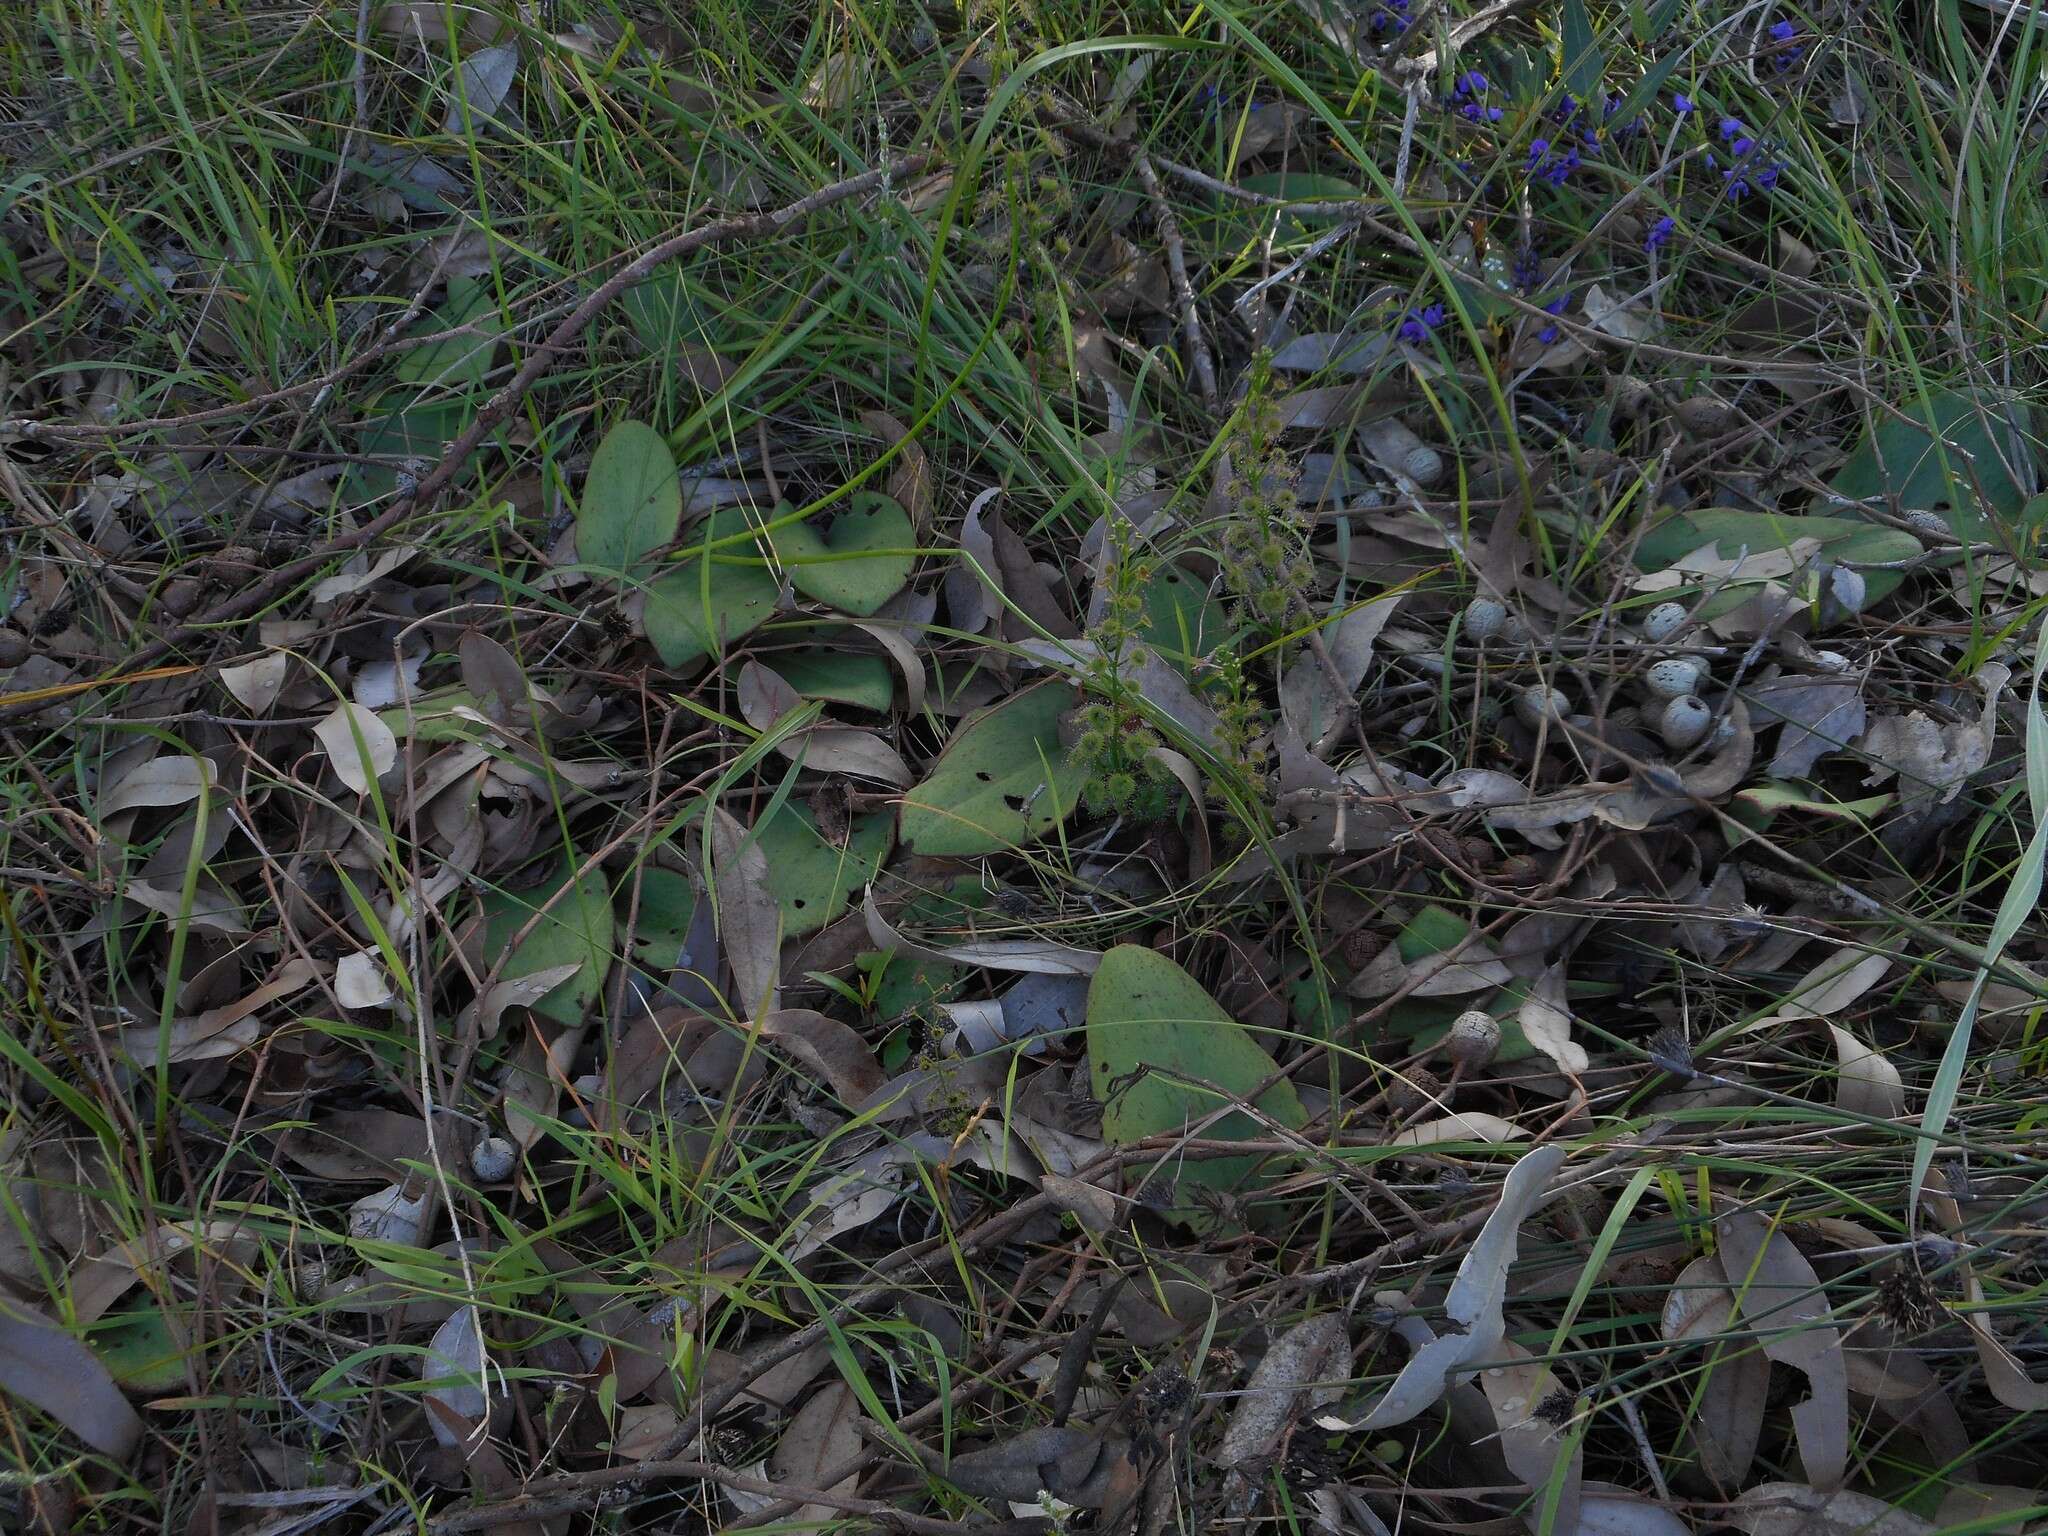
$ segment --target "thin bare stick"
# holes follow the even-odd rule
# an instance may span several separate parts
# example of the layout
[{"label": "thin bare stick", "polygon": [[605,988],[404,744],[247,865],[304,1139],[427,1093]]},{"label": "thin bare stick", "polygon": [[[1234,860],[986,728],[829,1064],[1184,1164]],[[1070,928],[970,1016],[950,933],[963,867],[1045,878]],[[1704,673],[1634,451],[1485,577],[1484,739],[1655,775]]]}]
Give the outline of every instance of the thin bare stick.
[{"label": "thin bare stick", "polygon": [[[512,380],[479,410],[474,420],[410,492],[400,494],[387,509],[360,527],[327,540],[318,550],[281,566],[191,621],[179,625],[130,655],[114,675],[94,680],[99,685],[118,683],[122,675],[140,670],[214,629],[262,610],[299,582],[319,572],[336,557],[374,543],[417,510],[431,506],[451,488],[471,453],[515,411],[537,382],[554,367],[597,316],[633,285],[664,264],[703,248],[748,242],[779,234],[820,211],[921,172],[936,159],[932,154],[918,154],[831,184],[781,208],[718,221],[673,235],[621,268],[572,310],[533,350]],[[29,700],[0,708],[0,724],[42,709],[42,701]]]},{"label": "thin bare stick", "polygon": [[1191,370],[1204,406],[1213,418],[1219,411],[1219,393],[1214,363],[1200,322],[1197,300],[1188,272],[1183,238],[1169,201],[1147,153],[1141,150],[1134,155],[1133,166],[1147,194],[1164,247]]},{"label": "thin bare stick", "polygon": [[313,205],[325,213],[330,212],[347,178],[349,158],[357,135],[363,132],[368,122],[368,96],[367,59],[372,0],[359,0],[355,31],[351,75],[354,102],[353,117],[343,139],[332,175],[313,200]]}]

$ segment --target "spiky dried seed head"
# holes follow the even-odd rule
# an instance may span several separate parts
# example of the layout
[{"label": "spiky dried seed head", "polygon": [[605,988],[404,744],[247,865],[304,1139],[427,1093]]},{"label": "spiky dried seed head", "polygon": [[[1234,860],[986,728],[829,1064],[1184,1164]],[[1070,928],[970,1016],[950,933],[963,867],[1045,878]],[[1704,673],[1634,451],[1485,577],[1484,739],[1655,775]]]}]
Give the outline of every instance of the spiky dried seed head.
[{"label": "spiky dried seed head", "polygon": [[1664,1072],[1688,1081],[1697,1075],[1691,1046],[1682,1028],[1676,1025],[1666,1025],[1657,1030],[1646,1043],[1646,1051],[1652,1064]]}]

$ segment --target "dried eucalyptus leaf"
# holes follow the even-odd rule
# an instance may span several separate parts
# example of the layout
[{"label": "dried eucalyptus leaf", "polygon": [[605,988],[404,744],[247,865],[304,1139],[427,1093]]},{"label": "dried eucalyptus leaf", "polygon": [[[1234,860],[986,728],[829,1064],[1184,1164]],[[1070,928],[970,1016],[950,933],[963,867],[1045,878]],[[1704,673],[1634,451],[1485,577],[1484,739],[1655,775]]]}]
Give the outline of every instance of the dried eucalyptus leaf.
[{"label": "dried eucalyptus leaf", "polygon": [[1329,1400],[1337,1390],[1334,1384],[1348,1374],[1350,1342],[1342,1317],[1328,1314],[1297,1324],[1280,1337],[1262,1357],[1234,1411],[1216,1456],[1219,1466],[1235,1468],[1270,1457],[1296,1422],[1303,1405]]},{"label": "dried eucalyptus leaf", "polygon": [[1738,1296],[1742,1314],[1762,1336],[1762,1349],[1770,1360],[1791,1365],[1808,1377],[1811,1396],[1791,1409],[1803,1465],[1816,1488],[1839,1488],[1847,1469],[1849,1422],[1846,1367],[1839,1330],[1827,1319],[1830,1309],[1815,1270],[1783,1233],[1752,1210],[1732,1209],[1715,1220],[1719,1260],[1728,1286]]},{"label": "dried eucalyptus leaf", "polygon": [[1497,1360],[1505,1329],[1502,1313],[1507,1275],[1517,1253],[1519,1226],[1547,1195],[1549,1183],[1566,1158],[1563,1147],[1548,1145],[1533,1149],[1518,1160],[1504,1182],[1499,1202],[1462,1260],[1443,1305],[1447,1316],[1466,1331],[1427,1339],[1406,1364],[1387,1393],[1366,1416],[1352,1423],[1319,1419],[1325,1426],[1353,1432],[1389,1428],[1411,1421],[1443,1398],[1453,1376],[1469,1363]]}]

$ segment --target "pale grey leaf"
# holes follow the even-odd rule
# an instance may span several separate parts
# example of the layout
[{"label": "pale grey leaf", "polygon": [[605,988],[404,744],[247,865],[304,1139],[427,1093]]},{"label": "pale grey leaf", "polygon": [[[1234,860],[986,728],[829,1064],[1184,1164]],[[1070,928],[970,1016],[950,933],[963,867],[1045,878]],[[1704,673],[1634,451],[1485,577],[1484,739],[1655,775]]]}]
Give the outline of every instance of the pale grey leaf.
[{"label": "pale grey leaf", "polygon": [[458,1309],[438,1327],[421,1361],[421,1379],[432,1384],[424,1394],[429,1425],[436,1441],[444,1447],[460,1447],[471,1440],[488,1407],[484,1384],[485,1354],[477,1309],[469,1304]]},{"label": "pale grey leaf", "polygon": [[[836,1468],[857,1457],[863,1448],[857,1397],[845,1381],[832,1381],[808,1398],[790,1422],[769,1461],[771,1480],[828,1493],[850,1495],[859,1481],[856,1473],[831,1488],[821,1488],[821,1480]],[[843,1513],[826,1505],[805,1505],[788,1518],[792,1524],[816,1526],[844,1518]]]},{"label": "pale grey leaf", "polygon": [[758,842],[749,842],[745,828],[720,806],[711,808],[707,846],[716,893],[718,930],[735,983],[734,1010],[746,1018],[777,1007],[779,992],[780,911],[776,898],[768,886],[768,861]]},{"label": "pale grey leaf", "polygon": [[1217,1456],[1218,1464],[1229,1469],[1270,1457],[1296,1422],[1303,1406],[1326,1401],[1336,1393],[1336,1384],[1348,1375],[1350,1342],[1342,1316],[1326,1314],[1295,1325],[1275,1341],[1258,1364],[1226,1427]]},{"label": "pale grey leaf", "polygon": [[1728,1509],[1726,1519],[1751,1536],[1929,1536],[1936,1528],[1927,1521],[1873,1497],[1845,1489],[1827,1493],[1808,1485],[1775,1481],[1744,1491]]},{"label": "pale grey leaf", "polygon": [[1839,1331],[1828,1318],[1830,1309],[1815,1270],[1783,1233],[1752,1210],[1731,1209],[1715,1221],[1720,1263],[1729,1288],[1737,1295],[1742,1315],[1761,1335],[1763,1352],[1774,1361],[1791,1365],[1807,1376],[1811,1395],[1791,1409],[1803,1467],[1816,1488],[1838,1488],[1847,1472],[1849,1422],[1846,1368]]}]

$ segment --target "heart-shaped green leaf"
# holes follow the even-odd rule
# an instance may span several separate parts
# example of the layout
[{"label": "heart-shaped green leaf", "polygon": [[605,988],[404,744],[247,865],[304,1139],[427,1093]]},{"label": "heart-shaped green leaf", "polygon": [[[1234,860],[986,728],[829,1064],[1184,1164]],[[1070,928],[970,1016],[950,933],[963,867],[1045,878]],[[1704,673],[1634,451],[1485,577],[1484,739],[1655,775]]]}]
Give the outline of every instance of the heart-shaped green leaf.
[{"label": "heart-shaped green leaf", "polygon": [[[1697,579],[1716,590],[1697,610],[1697,616],[1710,619],[1738,607],[1755,595],[1754,588],[1764,580],[1784,581],[1783,574],[1771,575],[1773,557],[1810,549],[1812,559],[1882,566],[1916,557],[1923,548],[1911,534],[1852,517],[1791,516],[1724,509],[1705,509],[1665,517],[1644,535],[1635,549],[1635,563],[1644,572],[1665,571],[1687,556],[1711,545],[1722,559],[1747,562],[1726,573]],[[1900,572],[1879,569],[1866,572],[1866,603],[1874,603],[1894,591],[1902,579]]]},{"label": "heart-shaped green leaf", "polygon": [[[1293,1130],[1303,1126],[1307,1117],[1293,1085],[1284,1079],[1260,1089],[1277,1071],[1273,1057],[1178,964],[1149,947],[1125,944],[1105,954],[1089,988],[1086,1021],[1091,1087],[1103,1107],[1103,1132],[1109,1142],[1125,1146],[1153,1136],[1178,1134],[1198,1126],[1203,1139],[1245,1140],[1265,1133],[1258,1120],[1234,1109],[1211,1122],[1208,1118],[1230,1101],[1253,1102],[1265,1116]],[[1175,1168],[1178,1182],[1225,1190],[1237,1187],[1254,1171],[1258,1158],[1191,1159]]]},{"label": "heart-shaped green leaf", "polygon": [[603,873],[594,870],[578,882],[568,861],[559,859],[546,879],[521,891],[489,891],[484,896],[484,963],[495,964],[517,935],[544,905],[547,909],[497,970],[498,980],[511,980],[570,963],[580,963],[580,970],[534,1004],[534,1011],[568,1025],[578,1024],[599,995],[612,959],[614,918]]},{"label": "heart-shaped green leaf", "polygon": [[771,659],[773,668],[802,698],[823,700],[880,713],[888,711],[894,699],[895,675],[888,662],[880,656],[819,646],[778,653]]},{"label": "heart-shaped green leaf", "polygon": [[650,555],[674,539],[682,511],[681,490],[673,457],[663,437],[646,423],[628,419],[616,424],[596,449],[584,486],[576,518],[578,556],[585,565],[616,581],[630,580]]},{"label": "heart-shaped green leaf", "polygon": [[932,774],[905,797],[900,810],[899,840],[918,854],[930,856],[972,856],[1004,850],[1043,835],[1073,810],[1086,774],[1072,764],[1059,736],[1059,721],[1074,700],[1071,689],[1052,682],[1026,690],[966,720],[940,755]]},{"label": "heart-shaped green leaf", "polygon": [[781,908],[784,939],[811,934],[845,913],[852,894],[870,884],[888,853],[894,836],[890,817],[883,811],[854,818],[845,848],[830,842],[820,832],[814,812],[801,802],[787,801],[755,834],[768,863],[768,885]]},{"label": "heart-shaped green leaf", "polygon": [[874,614],[907,582],[914,565],[915,532],[907,511],[895,500],[877,493],[859,492],[822,532],[812,522],[799,523],[776,532],[775,547],[797,591],[840,611],[862,616]]},{"label": "heart-shaped green leaf", "polygon": [[[361,501],[392,496],[406,480],[416,483],[442,455],[450,442],[466,430],[478,404],[473,398],[444,396],[437,391],[393,389],[379,396],[363,424],[359,450],[362,459],[376,461],[355,463],[348,476],[350,500]],[[480,454],[472,454],[461,473],[466,477],[478,463]]]},{"label": "heart-shaped green leaf", "polygon": [[[706,555],[701,553],[670,567],[648,585],[642,624],[649,639],[665,665],[676,668],[723,650],[765,621],[774,611],[780,590],[778,579],[762,558],[757,544],[735,544]],[[714,513],[702,530],[705,543],[749,530],[752,524],[746,510],[733,506]]]},{"label": "heart-shaped green leaf", "polygon": [[2032,451],[2002,403],[1970,391],[1940,390],[1875,418],[1871,430],[1836,475],[1831,489],[1853,499],[1893,497],[1901,508],[1943,512],[1959,537],[1973,541],[1990,536],[1991,519],[2013,519],[2025,500],[2013,468],[2028,463]]}]

